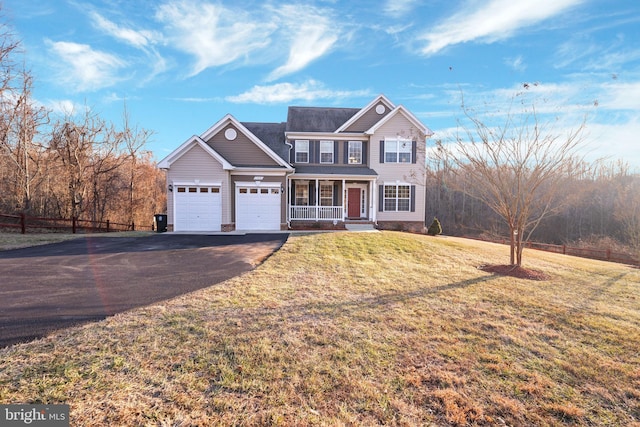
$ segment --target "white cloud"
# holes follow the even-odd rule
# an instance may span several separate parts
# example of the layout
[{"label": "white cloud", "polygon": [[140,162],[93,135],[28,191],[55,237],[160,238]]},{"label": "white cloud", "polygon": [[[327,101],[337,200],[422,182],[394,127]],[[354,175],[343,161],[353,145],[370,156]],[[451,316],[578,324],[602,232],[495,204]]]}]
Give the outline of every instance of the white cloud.
[{"label": "white cloud", "polygon": [[250,14],[241,10],[231,10],[219,4],[214,4],[196,1],[184,0],[178,2],[163,4],[158,8],[155,17],[166,26],[167,38],[178,48],[194,56],[196,60],[189,75],[193,76],[210,67],[216,67],[232,63],[268,46],[270,42],[270,37],[274,29],[274,25],[253,18]]},{"label": "white cloud", "polygon": [[637,81],[629,83],[608,83],[601,86],[601,95],[598,101],[599,103],[599,107],[610,110],[628,110],[634,112],[640,111],[640,81]]},{"label": "white cloud", "polygon": [[597,42],[592,39],[576,36],[560,44],[556,50],[554,63],[556,68],[564,68],[572,66],[580,69],[584,71],[612,71],[616,72],[625,68],[629,64],[640,60],[640,49],[635,47],[629,48],[625,40],[616,39],[608,43]]},{"label": "white cloud", "polygon": [[108,35],[120,41],[144,52],[146,56],[142,61],[145,66],[149,66],[150,70],[150,75],[143,80],[145,82],[150,80],[157,75],[163,72],[168,68],[166,60],[156,49],[155,45],[162,40],[162,35],[155,31],[151,31],[143,30],[139,31],[124,27],[113,22],[105,18],[94,11],[89,13],[90,18],[92,19],[96,27]]},{"label": "white cloud", "polygon": [[64,117],[71,117],[76,116],[90,110],[88,106],[69,99],[55,99],[51,100],[47,100],[40,103],[43,107],[52,112],[55,116]]},{"label": "white cloud", "polygon": [[[627,162],[635,168],[636,173],[640,173],[640,150],[638,150],[638,136],[640,133],[640,115],[636,115],[623,122],[615,124],[607,123],[595,123],[591,124],[587,123],[587,130],[589,137],[589,147],[590,151],[589,156],[592,160],[599,158],[605,158],[612,161],[621,160]],[[620,159],[621,154],[625,156]]]},{"label": "white cloud", "polygon": [[527,66],[524,62],[524,61],[521,55],[516,56],[518,57],[512,58],[505,58],[504,63],[515,71],[520,72],[526,70]]},{"label": "white cloud", "polygon": [[586,0],[546,0],[534,1],[496,0],[473,3],[482,6],[473,8],[468,5],[460,12],[447,18],[436,25],[433,29],[419,37],[419,42],[426,42],[425,46],[420,50],[422,54],[427,55],[435,54],[449,46],[477,40],[488,43],[508,38],[522,28],[531,26],[564,12],[568,9],[581,3]]},{"label": "white cloud", "polygon": [[371,95],[368,90],[354,91],[339,91],[328,89],[320,82],[313,80],[309,80],[301,84],[287,83],[280,83],[272,85],[257,85],[240,95],[225,97],[226,102],[239,103],[272,104],[279,103],[288,103],[294,100],[311,101],[315,101],[321,99],[328,99],[332,100],[353,97],[366,97]]},{"label": "white cloud", "polygon": [[89,15],[97,27],[101,30],[115,38],[120,40],[135,47],[140,48],[146,47],[155,43],[161,37],[157,32],[147,31],[139,31],[123,27],[105,18],[96,12],[91,12]]},{"label": "white cloud", "polygon": [[414,6],[417,2],[417,0],[387,0],[385,5],[383,9],[386,15],[387,14],[397,18],[407,14],[412,10]]},{"label": "white cloud", "polygon": [[50,40],[45,40],[54,55],[58,57],[60,61],[55,62],[59,71],[56,77],[58,82],[77,92],[95,90],[114,85],[118,80],[117,71],[126,66],[125,62],[117,57],[108,53],[92,49],[89,45],[70,42],[54,42]]},{"label": "white cloud", "polygon": [[330,12],[325,9],[319,9],[312,7],[300,5],[285,5],[274,11],[281,17],[284,26],[281,30],[290,42],[289,51],[287,62],[270,73],[268,80],[272,81],[305,68],[310,63],[327,54],[335,45],[339,38],[340,33],[339,26],[334,24],[330,17]]}]

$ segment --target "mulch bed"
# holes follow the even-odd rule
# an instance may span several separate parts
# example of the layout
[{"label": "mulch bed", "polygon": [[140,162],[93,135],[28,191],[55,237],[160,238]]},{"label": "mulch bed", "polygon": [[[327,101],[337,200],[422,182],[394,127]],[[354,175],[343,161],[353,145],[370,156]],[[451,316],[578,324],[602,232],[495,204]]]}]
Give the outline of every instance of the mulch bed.
[{"label": "mulch bed", "polygon": [[550,276],[542,272],[535,270],[524,268],[520,266],[508,265],[482,265],[477,268],[483,271],[500,275],[513,277],[530,280],[541,281],[549,280]]}]

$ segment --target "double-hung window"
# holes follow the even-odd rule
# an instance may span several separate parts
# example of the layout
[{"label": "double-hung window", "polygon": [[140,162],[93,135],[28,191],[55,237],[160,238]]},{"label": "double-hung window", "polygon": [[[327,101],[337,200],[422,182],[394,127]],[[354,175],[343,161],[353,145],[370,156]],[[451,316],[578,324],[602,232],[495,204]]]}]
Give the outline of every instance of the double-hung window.
[{"label": "double-hung window", "polygon": [[386,139],[384,143],[384,163],[412,163],[412,141],[408,139]]},{"label": "double-hung window", "polygon": [[410,211],[410,205],[411,191],[409,185],[384,185],[384,211]]},{"label": "double-hung window", "polygon": [[362,156],[363,150],[362,145],[362,141],[348,141],[348,164],[362,164]]},{"label": "double-hung window", "polygon": [[295,187],[295,206],[309,206],[309,188],[308,184],[299,183]]},{"label": "double-hung window", "polygon": [[329,183],[330,184],[320,184],[320,205],[323,206],[333,206],[333,184]]},{"label": "double-hung window", "polygon": [[334,141],[320,140],[320,163],[325,163],[334,164]]},{"label": "double-hung window", "polygon": [[295,163],[309,163],[309,140],[295,140]]}]

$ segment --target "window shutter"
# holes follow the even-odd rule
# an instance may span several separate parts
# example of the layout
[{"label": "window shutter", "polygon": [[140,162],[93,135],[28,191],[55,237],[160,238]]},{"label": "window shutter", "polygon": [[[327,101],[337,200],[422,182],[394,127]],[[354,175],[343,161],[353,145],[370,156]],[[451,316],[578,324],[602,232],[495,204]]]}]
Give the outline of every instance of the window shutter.
[{"label": "window shutter", "polygon": [[297,181],[293,180],[291,182],[291,191],[289,195],[289,201],[290,205],[296,205],[295,195],[296,193],[296,182]]},{"label": "window shutter", "polygon": [[334,147],[333,162],[334,164],[338,164],[339,163],[338,159],[339,147],[339,143],[338,141],[334,141]]},{"label": "window shutter", "polygon": [[316,205],[316,196],[315,181],[311,181],[308,185],[309,185],[309,206],[313,206]]},{"label": "window shutter", "polygon": [[335,206],[339,206],[339,201],[340,193],[338,183],[334,183],[333,188],[333,205]]},{"label": "window shutter", "polygon": [[413,164],[417,163],[417,143],[416,141],[412,141],[412,162]]},{"label": "window shutter", "polygon": [[411,185],[410,188],[410,210],[411,212],[415,212],[416,210],[416,187],[415,185]]},{"label": "window shutter", "polygon": [[367,145],[368,145],[364,140],[362,143],[362,164],[364,165],[368,165],[368,160]]},{"label": "window shutter", "polygon": [[381,140],[380,143],[380,163],[384,163],[385,157],[385,145],[384,140]]},{"label": "window shutter", "polygon": [[384,208],[384,185],[379,185],[379,197],[378,210],[379,212],[383,212]]},{"label": "window shutter", "polygon": [[348,141],[345,141],[344,144],[343,163],[344,165],[348,164],[348,158],[349,154],[348,149],[349,151],[349,145]]}]

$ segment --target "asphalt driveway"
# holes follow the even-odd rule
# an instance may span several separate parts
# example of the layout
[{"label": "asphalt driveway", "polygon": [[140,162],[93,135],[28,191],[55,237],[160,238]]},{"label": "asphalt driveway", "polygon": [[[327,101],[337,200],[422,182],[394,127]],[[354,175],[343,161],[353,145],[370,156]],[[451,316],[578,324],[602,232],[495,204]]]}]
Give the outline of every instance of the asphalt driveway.
[{"label": "asphalt driveway", "polygon": [[288,235],[284,234],[207,235],[159,234],[143,237],[86,237],[59,243],[0,252],[0,347],[41,337],[54,330],[82,323],[103,319],[110,315],[170,298],[218,283],[248,271],[282,246]]}]

